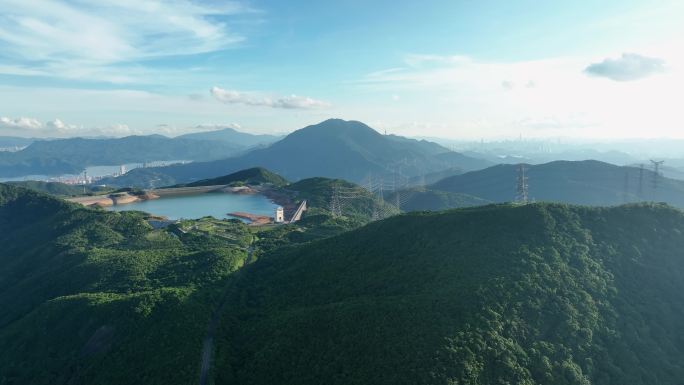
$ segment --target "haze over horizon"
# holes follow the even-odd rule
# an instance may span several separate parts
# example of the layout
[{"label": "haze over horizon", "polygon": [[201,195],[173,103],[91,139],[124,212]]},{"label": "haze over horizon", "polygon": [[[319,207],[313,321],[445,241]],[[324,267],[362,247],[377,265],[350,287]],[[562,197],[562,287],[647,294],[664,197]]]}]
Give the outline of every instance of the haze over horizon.
[{"label": "haze over horizon", "polygon": [[117,136],[158,133],[170,136],[230,126],[249,133],[284,133],[333,117],[362,121],[379,130],[399,135],[458,139],[548,137],[611,139],[650,137],[684,138],[684,121],[678,97],[684,84],[684,3],[677,1],[622,1],[555,3],[493,1],[483,4],[433,0],[430,4],[350,1],[333,5],[302,2],[249,1],[213,2],[185,1],[140,3],[132,1],[86,3],[77,1],[0,0],[2,7],[13,11],[0,14],[0,134],[27,137]]}]

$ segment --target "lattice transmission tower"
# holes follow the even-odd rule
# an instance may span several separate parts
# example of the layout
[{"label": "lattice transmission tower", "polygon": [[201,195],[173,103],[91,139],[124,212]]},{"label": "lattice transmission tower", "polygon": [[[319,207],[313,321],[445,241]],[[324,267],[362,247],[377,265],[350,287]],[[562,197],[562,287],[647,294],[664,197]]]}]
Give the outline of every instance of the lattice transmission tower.
[{"label": "lattice transmission tower", "polygon": [[660,161],[650,160],[653,166],[653,181],[652,179],[654,191],[658,188],[659,179],[660,175],[660,168],[665,161],[663,160]]},{"label": "lattice transmission tower", "polygon": [[529,179],[527,175],[527,169],[524,164],[520,164],[518,167],[517,186],[516,190],[517,194],[516,199],[517,203],[526,204],[529,202]]},{"label": "lattice transmission tower", "polygon": [[340,200],[339,191],[337,184],[332,186],[332,191],[330,201],[330,212],[332,213],[333,217],[338,217],[342,215],[342,208]]}]

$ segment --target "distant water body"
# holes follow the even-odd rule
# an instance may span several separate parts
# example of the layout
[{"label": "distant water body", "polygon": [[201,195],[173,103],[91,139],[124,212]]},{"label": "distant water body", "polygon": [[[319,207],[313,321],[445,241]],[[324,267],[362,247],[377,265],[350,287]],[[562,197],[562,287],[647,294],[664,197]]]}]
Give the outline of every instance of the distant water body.
[{"label": "distant water body", "polygon": [[115,211],[135,210],[142,211],[155,215],[164,216],[170,219],[195,219],[207,216],[212,216],[216,218],[229,218],[228,212],[245,212],[258,215],[273,216],[277,205],[262,195],[246,195],[226,193],[206,193],[204,194],[175,196],[108,207],[107,209]]},{"label": "distant water body", "polygon": [[[76,175],[77,174],[49,175],[26,175],[14,177],[0,178],[0,182],[33,180],[40,181],[59,181],[82,177],[83,173]],[[86,167],[84,171],[86,172],[88,176],[96,178],[110,176],[120,171],[121,165],[104,165],[100,166],[92,166]],[[181,163],[188,163],[191,161],[183,160],[169,160],[167,161],[157,161],[149,162],[145,164],[141,163],[131,163],[123,164],[126,171],[145,166],[150,167],[161,167]]]}]

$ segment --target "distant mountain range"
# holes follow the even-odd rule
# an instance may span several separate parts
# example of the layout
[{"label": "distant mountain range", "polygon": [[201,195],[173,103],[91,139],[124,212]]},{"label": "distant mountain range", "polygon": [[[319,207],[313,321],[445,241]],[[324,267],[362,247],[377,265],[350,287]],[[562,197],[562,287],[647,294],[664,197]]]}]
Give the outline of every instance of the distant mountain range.
[{"label": "distant mountain range", "polygon": [[0,136],[0,148],[23,147],[27,146],[37,140],[32,138],[27,138],[7,136]]},{"label": "distant mountain range", "polygon": [[12,177],[35,174],[52,175],[80,173],[85,167],[91,166],[167,160],[186,160],[199,161],[223,158],[245,151],[247,147],[226,141],[179,138],[170,138],[159,135],[131,136],[121,138],[91,139],[77,138],[35,141],[19,152],[0,152],[0,177]]},{"label": "distant mountain range", "polygon": [[491,162],[454,153],[435,143],[379,133],[361,122],[333,119],[295,131],[268,147],[251,151],[243,155],[227,159],[144,170],[134,170],[122,177],[109,179],[105,183],[129,186],[150,187],[149,175],[154,174],[156,179],[172,180],[176,183],[184,183],[215,177],[251,167],[263,167],[294,181],[310,177],[322,176],[358,182],[371,175],[377,177],[396,175],[410,177],[456,168],[466,171],[492,166]]},{"label": "distant mountain range", "polygon": [[[525,165],[529,188],[529,196],[532,200],[598,206],[608,206],[641,201],[651,201],[666,202],[677,207],[684,208],[684,181],[658,176],[651,170],[625,166],[619,166],[597,161],[557,161],[539,165]],[[408,211],[427,209],[437,210],[456,207],[471,206],[478,202],[463,197],[475,197],[487,202],[510,202],[516,200],[516,190],[519,166],[515,165],[502,164],[485,169],[448,177],[428,186],[425,192],[408,190],[404,193],[409,198],[403,208]],[[447,197],[442,193],[459,194],[460,199]]]},{"label": "distant mountain range", "polygon": [[248,148],[250,147],[263,146],[270,144],[282,138],[281,136],[269,135],[256,135],[238,131],[232,128],[227,127],[219,130],[186,134],[176,137],[176,139],[188,139],[204,141],[206,140],[213,141],[220,141],[229,143]]},{"label": "distant mountain range", "polygon": [[462,152],[466,155],[489,160],[496,163],[509,164],[527,163],[532,164],[540,164],[558,160],[572,161],[593,160],[597,160],[618,165],[626,165],[638,162],[638,158],[624,152],[612,150],[613,151],[601,151],[584,148],[571,149],[554,152],[518,151],[502,148],[497,151],[497,149],[483,150],[470,150]]}]

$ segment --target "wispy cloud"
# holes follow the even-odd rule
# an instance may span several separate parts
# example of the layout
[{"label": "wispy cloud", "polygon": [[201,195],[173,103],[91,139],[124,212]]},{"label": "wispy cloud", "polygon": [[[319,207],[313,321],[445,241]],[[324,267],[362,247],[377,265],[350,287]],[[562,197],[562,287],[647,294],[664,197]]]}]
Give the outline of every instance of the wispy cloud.
[{"label": "wispy cloud", "polygon": [[228,104],[240,104],[252,106],[257,106],[288,109],[317,109],[330,107],[330,103],[312,98],[293,95],[274,98],[257,94],[241,92],[241,91],[223,89],[215,86],[210,89],[211,94],[219,101]]},{"label": "wispy cloud", "polygon": [[69,124],[58,118],[50,121],[44,122],[34,118],[26,117],[15,118],[5,117],[0,117],[0,135],[35,136],[65,137],[78,136],[94,136],[98,135],[109,136],[124,136],[129,135],[138,134],[141,132],[131,129],[127,124],[115,124],[103,127],[86,127],[81,125]]},{"label": "wispy cloud", "polygon": [[638,54],[630,53],[624,53],[617,59],[607,58],[600,62],[591,64],[583,71],[588,74],[593,76],[604,77],[616,81],[631,81],[641,79],[664,71],[665,67],[665,63],[662,59],[643,56]]},{"label": "wispy cloud", "polygon": [[18,118],[0,117],[0,129],[3,129],[7,130],[11,129],[13,130],[17,129],[24,130],[33,130],[42,128],[42,123],[36,119],[32,118],[22,117]]},{"label": "wispy cloud", "polygon": [[409,54],[404,57],[404,62],[410,67],[421,67],[433,65],[452,65],[467,64],[472,62],[471,57],[460,55],[446,55],[424,54]]},{"label": "wispy cloud", "polygon": [[199,3],[186,0],[162,1],[142,1],[126,0],[87,2],[24,0],[0,0],[0,7],[4,10],[0,16],[0,45],[5,64],[0,67],[0,73],[26,75],[40,75],[122,82],[127,80],[126,73],[116,66],[141,67],[133,63],[156,58],[212,52],[229,48],[243,41],[245,37],[229,29],[227,20],[230,16],[252,11],[240,3],[232,1]]}]

